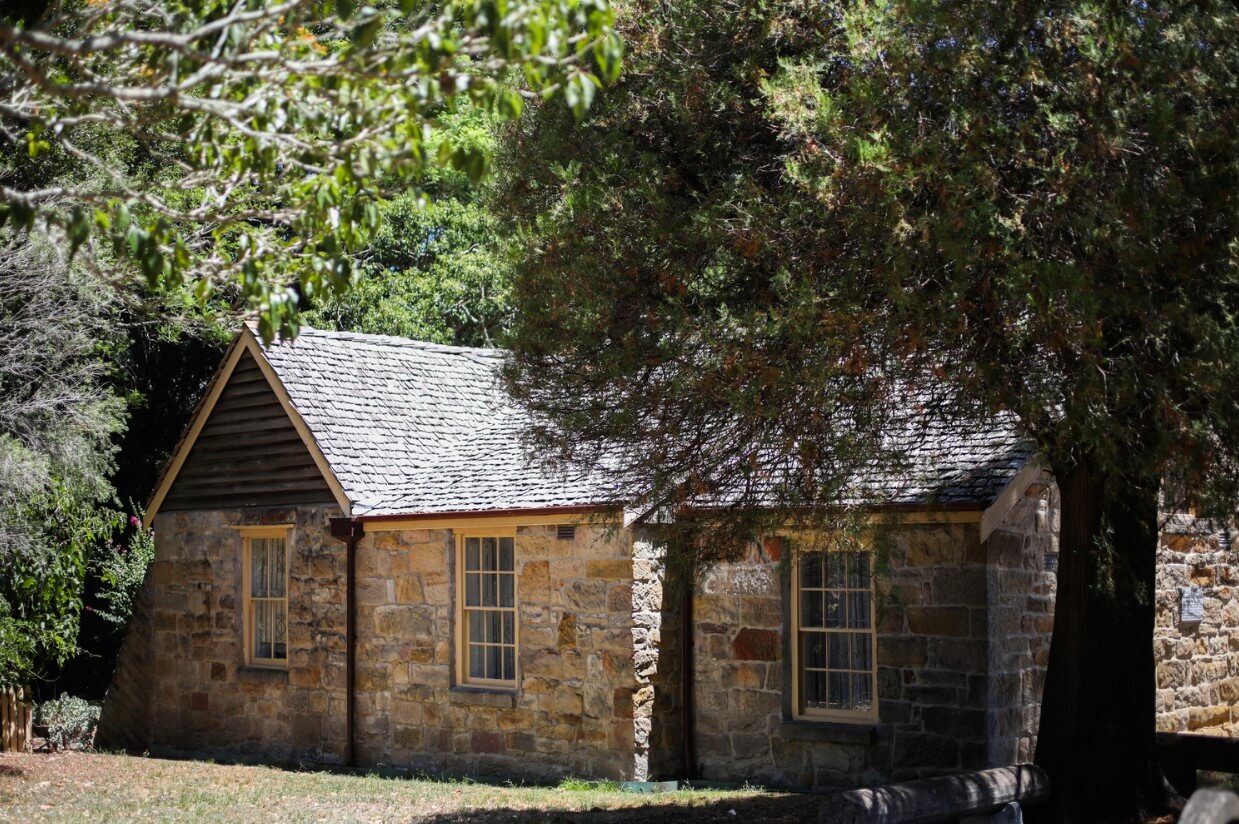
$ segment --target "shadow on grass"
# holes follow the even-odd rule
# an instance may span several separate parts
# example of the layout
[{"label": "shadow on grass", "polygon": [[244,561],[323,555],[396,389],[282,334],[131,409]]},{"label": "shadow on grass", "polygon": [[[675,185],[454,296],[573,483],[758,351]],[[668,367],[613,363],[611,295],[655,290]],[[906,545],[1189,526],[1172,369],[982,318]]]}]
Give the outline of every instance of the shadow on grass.
[{"label": "shadow on grass", "polygon": [[665,802],[658,801],[656,795],[648,804],[620,809],[596,808],[576,811],[515,809],[503,807],[419,816],[417,824],[584,824],[646,824],[650,822],[730,822],[748,824],[771,822],[775,824],[798,824],[817,821],[823,796],[811,795],[771,795],[738,799],[719,799],[691,805],[669,799]]}]

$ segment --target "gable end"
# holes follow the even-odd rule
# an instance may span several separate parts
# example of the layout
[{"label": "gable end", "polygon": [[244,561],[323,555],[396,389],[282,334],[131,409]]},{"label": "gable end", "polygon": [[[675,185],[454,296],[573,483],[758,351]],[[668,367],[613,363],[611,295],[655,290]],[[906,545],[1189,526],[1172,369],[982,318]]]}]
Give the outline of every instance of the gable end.
[{"label": "gable end", "polygon": [[189,445],[189,450],[158,506],[162,510],[218,510],[303,504],[331,504],[338,500],[293,420],[249,347],[243,347],[235,364],[213,404],[203,411],[207,418]]}]

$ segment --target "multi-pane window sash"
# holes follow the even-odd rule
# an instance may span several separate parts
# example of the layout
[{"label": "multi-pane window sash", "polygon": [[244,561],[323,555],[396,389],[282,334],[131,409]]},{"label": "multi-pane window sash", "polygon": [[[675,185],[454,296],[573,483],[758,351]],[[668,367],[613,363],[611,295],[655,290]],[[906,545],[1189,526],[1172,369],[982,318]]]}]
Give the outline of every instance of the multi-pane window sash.
[{"label": "multi-pane window sash", "polygon": [[247,607],[248,647],[250,664],[285,665],[287,661],[287,543],[285,537],[267,536],[261,537],[246,537],[248,575],[247,590]]},{"label": "multi-pane window sash", "polygon": [[807,717],[830,717],[845,720],[868,720],[876,717],[873,598],[870,552],[863,551],[829,551],[802,554],[797,563],[797,660],[798,714]]},{"label": "multi-pane window sash", "polygon": [[514,685],[516,677],[516,621],[514,543],[513,537],[465,537],[463,551],[463,599],[462,620],[465,646],[463,666],[466,683],[489,685]]}]

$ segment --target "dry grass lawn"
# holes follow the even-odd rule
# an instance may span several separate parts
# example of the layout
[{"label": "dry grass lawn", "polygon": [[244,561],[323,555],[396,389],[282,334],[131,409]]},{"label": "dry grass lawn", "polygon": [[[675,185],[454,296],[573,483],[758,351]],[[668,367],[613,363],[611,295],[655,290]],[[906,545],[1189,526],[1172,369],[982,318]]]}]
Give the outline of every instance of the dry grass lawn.
[{"label": "dry grass lawn", "polygon": [[556,788],[491,785],[464,781],[438,781],[281,770],[275,768],[142,758],[120,755],[71,753],[50,755],[0,754],[0,821],[112,822],[117,821],[166,822],[209,821],[213,824],[297,822],[481,822],[485,824],[545,822],[619,824],[662,821],[716,822],[796,822],[816,819],[820,798],[755,791],[685,791],[657,794],[623,792],[614,786],[570,784]]}]

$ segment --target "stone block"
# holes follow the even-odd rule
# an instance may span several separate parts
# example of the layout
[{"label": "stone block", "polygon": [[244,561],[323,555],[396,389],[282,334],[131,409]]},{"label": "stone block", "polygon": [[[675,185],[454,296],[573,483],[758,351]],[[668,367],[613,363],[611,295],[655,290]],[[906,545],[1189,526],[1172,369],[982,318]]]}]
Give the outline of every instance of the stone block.
[{"label": "stone block", "polygon": [[633,579],[633,566],[630,560],[622,558],[616,559],[587,560],[585,570],[588,578],[618,581]]},{"label": "stone block", "polygon": [[633,588],[631,584],[622,584],[612,587],[609,591],[607,597],[607,611],[615,613],[631,613],[633,609]]},{"label": "stone block", "polygon": [[761,690],[765,684],[765,664],[745,663],[729,663],[721,664],[715,671],[714,679],[721,688],[736,688],[752,690]]},{"label": "stone block", "polygon": [[498,754],[506,752],[506,742],[503,734],[499,732],[489,732],[476,730],[471,733],[470,742],[470,751],[475,753],[492,754]]},{"label": "stone block", "polygon": [[780,659],[779,650],[780,633],[778,631],[743,627],[732,640],[731,647],[732,657],[737,660],[775,661]]},{"label": "stone block", "polygon": [[316,666],[290,668],[288,672],[288,680],[289,686],[297,688],[316,688],[320,686],[322,682],[322,677],[320,668]]},{"label": "stone block", "polygon": [[964,709],[947,706],[927,706],[922,708],[921,715],[925,731],[954,738],[965,739],[984,740],[986,728],[986,712],[978,709]]},{"label": "stone block", "polygon": [[[394,602],[395,589],[394,582],[384,579],[375,579],[359,579],[356,583],[356,597],[358,606],[374,606]],[[391,591],[389,598],[389,583]]]},{"label": "stone block", "polygon": [[1187,713],[1187,727],[1188,731],[1220,727],[1230,722],[1230,708],[1227,706],[1189,707]]},{"label": "stone block", "polygon": [[770,751],[770,739],[767,734],[735,733],[730,736],[731,753],[734,758],[741,760],[760,758],[768,755]]},{"label": "stone block", "polygon": [[740,621],[738,600],[734,598],[714,596],[703,596],[699,595],[693,598],[693,611],[695,620],[703,624],[727,627],[735,626]]},{"label": "stone block", "polygon": [[920,769],[933,768],[952,769],[959,765],[960,743],[954,739],[934,734],[897,730],[894,735],[891,758],[894,766]]},{"label": "stone block", "polygon": [[560,593],[562,599],[565,606],[577,612],[590,611],[606,612],[607,602],[607,586],[605,582],[597,580],[574,580],[565,584]]},{"label": "stone block", "polygon": [[926,666],[927,644],[926,639],[917,637],[883,636],[878,637],[877,659],[883,666],[910,669],[922,669]]},{"label": "stone block", "polygon": [[944,607],[932,606],[909,607],[905,610],[909,631],[916,635],[959,637],[968,637],[970,633],[970,616],[967,608],[951,606]]},{"label": "stone block", "polygon": [[945,565],[958,565],[962,560],[960,543],[954,531],[948,528],[920,528],[911,530],[908,540],[907,567],[921,567]]},{"label": "stone block", "polygon": [[506,750],[510,752],[530,753],[534,753],[538,752],[538,740],[533,733],[525,731],[515,731],[505,734],[505,740]]},{"label": "stone block", "polygon": [[879,700],[879,719],[882,724],[904,724],[911,721],[913,705],[907,701]]},{"label": "stone block", "polygon": [[522,603],[551,603],[551,593],[549,563],[543,560],[525,562],[521,567],[518,582],[518,588]]},{"label": "stone block", "polygon": [[987,594],[986,570],[982,567],[964,567],[960,568],[935,570],[931,578],[932,603],[939,606],[956,605],[969,606],[986,604]]},{"label": "stone block", "polygon": [[629,718],[633,717],[634,711],[634,689],[627,687],[617,687],[613,690],[612,697],[612,709],[613,715],[617,718]]},{"label": "stone block", "polygon": [[388,690],[390,686],[390,665],[384,662],[375,664],[365,663],[358,663],[356,677],[356,689],[360,692],[376,692]]},{"label": "stone block", "polygon": [[620,681],[627,681],[631,679],[633,672],[633,655],[629,652],[616,652],[612,650],[604,650],[601,654],[601,674],[608,682],[613,683]]},{"label": "stone block", "polygon": [[782,615],[783,611],[781,599],[757,596],[741,596],[740,601],[740,619],[746,625],[756,627],[780,627],[782,623]]},{"label": "stone block", "polygon": [[930,663],[938,668],[955,671],[980,673],[985,671],[987,666],[987,644],[983,641],[973,640],[933,639],[929,641]]},{"label": "stone block", "polygon": [[773,565],[732,565],[729,577],[729,588],[731,593],[742,595],[763,595],[769,597],[778,598],[780,591],[779,581]]},{"label": "stone block", "polygon": [[426,606],[401,604],[376,607],[373,613],[375,635],[395,638],[428,638],[432,636],[433,630],[432,612]]},{"label": "stone block", "polygon": [[397,579],[396,600],[402,604],[421,604],[425,601],[422,580],[420,576],[412,574],[402,575]]}]

